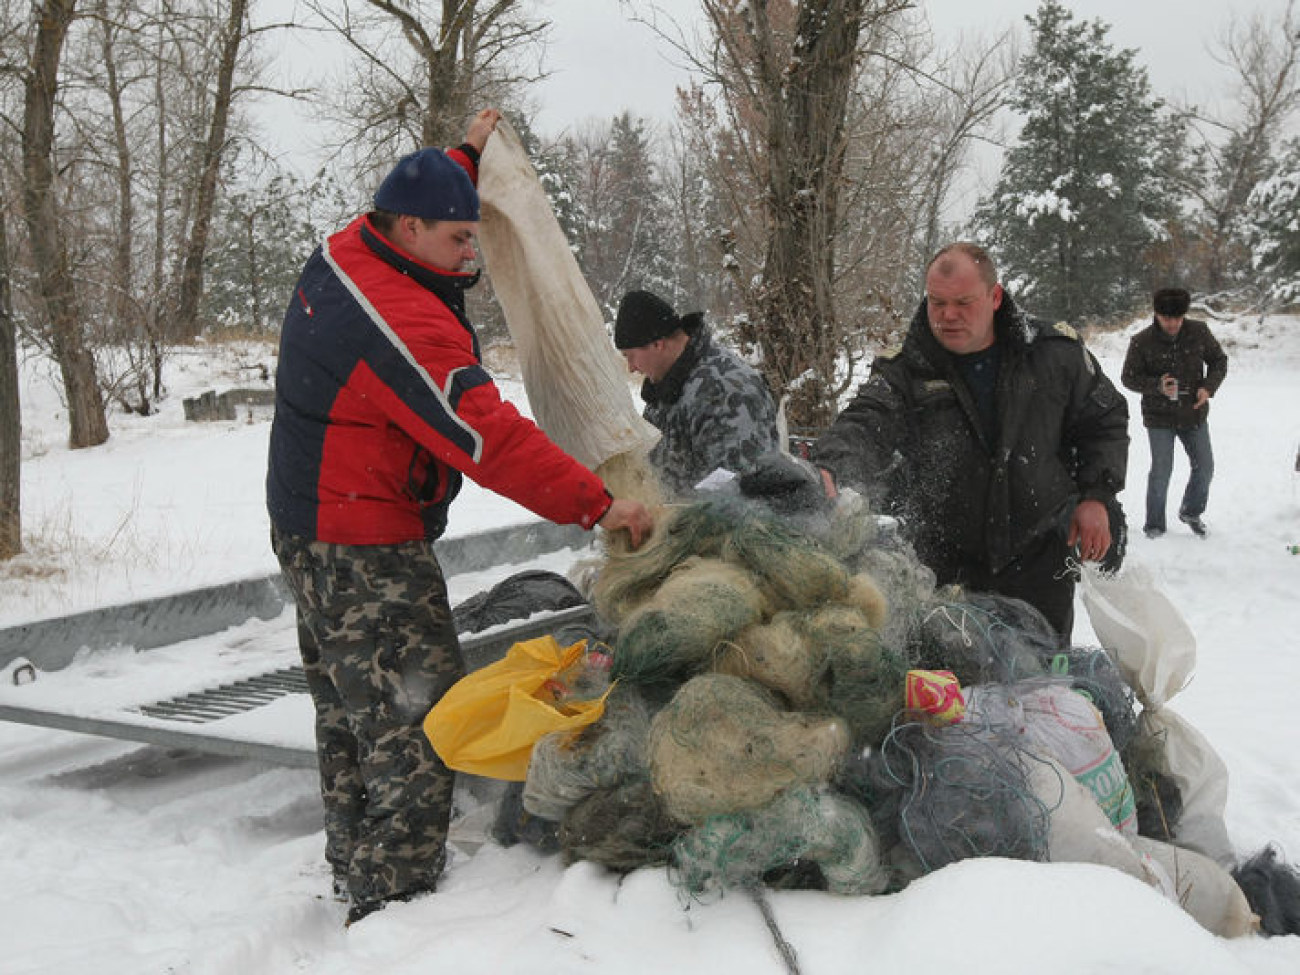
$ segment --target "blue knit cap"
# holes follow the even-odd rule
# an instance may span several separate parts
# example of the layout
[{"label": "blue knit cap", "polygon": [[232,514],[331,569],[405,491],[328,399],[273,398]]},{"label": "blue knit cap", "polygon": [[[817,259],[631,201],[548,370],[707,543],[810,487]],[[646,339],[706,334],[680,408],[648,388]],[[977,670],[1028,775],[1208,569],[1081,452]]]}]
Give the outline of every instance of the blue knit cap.
[{"label": "blue knit cap", "polygon": [[384,179],[374,196],[374,206],[378,209],[431,220],[476,221],[480,219],[478,194],[466,170],[442,150],[435,148],[424,148],[402,158]]}]

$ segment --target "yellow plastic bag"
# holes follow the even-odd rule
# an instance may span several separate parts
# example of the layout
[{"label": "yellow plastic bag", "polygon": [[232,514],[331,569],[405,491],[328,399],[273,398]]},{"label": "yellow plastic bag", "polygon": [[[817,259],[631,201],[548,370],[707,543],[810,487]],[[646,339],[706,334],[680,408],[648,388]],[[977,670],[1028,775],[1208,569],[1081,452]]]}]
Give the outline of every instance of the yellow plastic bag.
[{"label": "yellow plastic bag", "polygon": [[609,690],[590,700],[566,700],[555,678],[581,660],[586,650],[586,640],[562,648],[550,635],[514,644],[503,659],[465,676],[452,686],[426,717],[422,728],[438,755],[450,769],[508,781],[525,781],[534,743],[550,732],[578,730],[600,719]]}]

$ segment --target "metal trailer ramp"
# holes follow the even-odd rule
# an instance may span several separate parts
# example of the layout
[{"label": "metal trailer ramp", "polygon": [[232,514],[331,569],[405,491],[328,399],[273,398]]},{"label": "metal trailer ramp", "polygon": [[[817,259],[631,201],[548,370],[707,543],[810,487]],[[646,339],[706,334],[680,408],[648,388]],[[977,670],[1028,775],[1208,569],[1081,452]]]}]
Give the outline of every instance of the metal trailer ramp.
[{"label": "metal trailer ramp", "polygon": [[[189,639],[212,634],[255,617],[265,620],[276,617],[292,600],[279,574],[198,588],[187,592],[0,628],[0,669],[21,656],[45,672],[67,667],[79,651],[123,645],[145,650],[169,646]],[[577,526],[535,522],[438,540],[434,548],[446,578],[509,564],[524,565],[540,556],[567,548],[582,549],[591,546],[593,535]]]},{"label": "metal trailer ramp", "polygon": [[[297,651],[291,598],[278,575],[212,586],[173,595],[0,629],[0,720],[293,766],[315,767],[314,715]],[[498,567],[527,565],[546,553],[590,547],[593,536],[580,528],[537,521],[439,540],[434,546],[446,578]],[[511,644],[592,620],[592,610],[586,605],[535,615],[460,638],[467,671],[501,657]],[[68,667],[82,651],[110,651],[116,647],[132,648],[137,683],[157,687],[160,681],[170,690],[152,695],[123,676],[77,673],[90,668]],[[208,656],[195,668],[196,654],[227,654],[233,662],[229,680],[215,676]],[[194,671],[206,674],[206,685],[196,685]]]},{"label": "metal trailer ramp", "polygon": [[[29,703],[36,684],[57,683],[61,673],[36,675],[30,665],[20,664],[0,688],[0,719],[43,727],[297,767],[316,768],[313,711],[301,665],[295,664],[156,700],[128,701],[129,691],[109,686],[112,677],[89,678],[88,683],[98,680],[100,694],[117,699],[111,707],[71,703],[66,699],[43,703]],[[535,614],[527,619],[497,626],[478,634],[462,635],[461,648],[468,671],[500,658],[516,642],[588,624],[595,618],[591,606],[580,606]],[[183,653],[167,663],[174,667],[183,666]],[[287,645],[293,633],[281,633],[280,639]]]},{"label": "metal trailer ramp", "polygon": [[149,717],[201,724],[248,711],[291,693],[308,693],[308,688],[302,666],[284,668],[265,674],[141,706],[137,710]]}]

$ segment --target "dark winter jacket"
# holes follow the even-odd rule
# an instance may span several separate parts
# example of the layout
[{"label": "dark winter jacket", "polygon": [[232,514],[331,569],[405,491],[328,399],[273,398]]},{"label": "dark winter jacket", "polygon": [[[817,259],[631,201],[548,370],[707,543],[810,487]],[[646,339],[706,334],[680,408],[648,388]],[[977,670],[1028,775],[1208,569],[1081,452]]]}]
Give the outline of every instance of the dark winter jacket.
[{"label": "dark winter jacket", "polygon": [[747,473],[759,456],[777,448],[776,411],[770,391],[761,375],[731,352],[716,345],[707,327],[694,330],[686,347],[664,378],[657,383],[647,380],[642,387],[646,419],[663,433],[650,454],[650,460],[669,490],[681,495],[719,467],[740,474]]},{"label": "dark winter jacket", "polygon": [[[1213,397],[1227,374],[1227,357],[1204,321],[1185,318],[1176,336],[1167,335],[1156,320],[1132,337],[1121,374],[1123,386],[1142,395],[1141,406],[1144,423],[1147,427],[1189,429],[1200,425],[1208,418],[1209,402],[1196,409],[1197,390],[1204,387]],[[1159,389],[1163,375],[1172,375],[1178,380],[1179,394],[1173,401]]]},{"label": "dark winter jacket", "polygon": [[1048,324],[1023,316],[1005,293],[995,317],[997,366],[992,431],[981,424],[979,408],[953,357],[934,338],[923,301],[900,350],[876,357],[869,379],[812,450],[812,462],[830,471],[838,484],[861,488],[880,509],[900,517],[921,561],[934,570],[941,585],[965,577],[969,566],[999,573],[1051,531],[1065,532],[1079,500],[1097,500],[1110,504],[1124,485],[1128,444],[1126,403],[1070,326]]},{"label": "dark winter jacket", "polygon": [[352,545],[393,544],[441,535],[448,509],[461,484],[461,474],[555,522],[593,526],[612,502],[600,479],[561,450],[505,400],[481,364],[477,336],[463,312],[463,291],[477,276],[440,271],[400,252],[363,216],[322,244],[308,260],[291,300],[282,329],[267,483],[268,510],[275,529],[309,539]]}]

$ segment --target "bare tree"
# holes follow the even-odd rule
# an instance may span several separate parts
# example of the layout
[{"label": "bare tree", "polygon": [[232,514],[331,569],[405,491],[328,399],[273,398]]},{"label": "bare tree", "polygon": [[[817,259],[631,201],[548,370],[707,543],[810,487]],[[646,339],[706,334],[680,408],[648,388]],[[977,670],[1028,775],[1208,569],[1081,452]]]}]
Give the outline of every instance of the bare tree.
[{"label": "bare tree", "polygon": [[0,161],[0,173],[0,560],[8,559],[22,552],[21,489],[21,409],[18,364],[17,331],[12,302],[12,260],[8,230],[11,200],[8,191],[11,147],[17,143],[18,127],[10,110],[22,76],[17,59],[11,56],[18,48],[18,24],[7,2],[0,9]]},{"label": "bare tree", "polygon": [[1205,289],[1214,293],[1229,285],[1233,269],[1245,270],[1248,266],[1238,224],[1251,191],[1269,173],[1276,148],[1300,106],[1300,14],[1295,0],[1288,0],[1279,17],[1256,11],[1244,23],[1234,17],[1221,41],[1212,50],[1212,57],[1235,75],[1237,84],[1233,120],[1225,121],[1194,113],[1192,118],[1199,125],[1210,172],[1198,194],[1205,213],[1203,277]]},{"label": "bare tree", "polygon": [[220,53],[207,135],[199,163],[194,215],[185,249],[179,288],[176,317],[177,335],[193,338],[199,333],[198,311],[203,289],[203,267],[218,188],[218,176],[227,141],[227,133],[235,87],[236,70],[242,48],[248,36],[248,0],[227,0],[229,7],[220,38]]},{"label": "bare tree", "polygon": [[575,176],[572,192],[576,215],[575,246],[579,264],[597,300],[611,318],[624,292],[633,288],[649,288],[675,303],[678,297],[666,241],[678,230],[667,223],[668,213],[656,163],[659,153],[647,121],[625,112],[604,123],[591,122],[563,143]]},{"label": "bare tree", "polygon": [[76,165],[68,169],[68,180],[78,186],[77,239],[85,242],[76,271],[98,344],[114,350],[101,358],[101,387],[125,409],[148,414],[163,394],[162,367],[170,341],[191,339],[206,327],[204,298],[213,234],[213,217],[231,172],[226,164],[240,147],[248,148],[244,159],[259,158],[241,109],[248,96],[262,93],[255,43],[260,33],[283,28],[279,23],[252,24],[252,0],[92,0],[86,15],[88,28],[71,34],[68,74],[76,89],[64,114],[65,140],[77,147]]},{"label": "bare tree", "polygon": [[484,104],[507,104],[513,89],[540,76],[540,71],[527,67],[530,54],[537,53],[549,23],[531,18],[526,0],[344,0],[340,4],[313,0],[307,5],[353,49],[357,56],[350,82],[340,88],[337,102],[329,108],[332,122],[345,135],[339,146],[352,152],[358,173],[369,176],[388,167],[394,158],[421,147],[456,144],[462,136],[467,119]]},{"label": "bare tree", "polygon": [[673,41],[704,77],[702,90],[682,97],[694,153],[711,161],[715,205],[731,216],[721,235],[723,258],[745,310],[737,319],[737,338],[758,351],[774,391],[786,396],[792,427],[816,428],[828,421],[852,377],[853,360],[867,338],[885,336],[901,319],[900,297],[912,285],[919,256],[939,237],[942,207],[971,140],[988,124],[1001,102],[1012,62],[995,54],[1002,41],[936,67],[932,38],[908,0],[703,0],[713,39],[704,45]]},{"label": "bare tree", "polygon": [[21,508],[21,421],[16,333],[11,304],[9,249],[4,201],[0,198],[0,560],[7,560],[22,551]]},{"label": "bare tree", "polygon": [[921,253],[927,257],[948,242],[943,232],[942,219],[949,196],[962,169],[972,143],[979,140],[990,141],[994,117],[1004,107],[1016,69],[1018,54],[1011,32],[1007,32],[987,44],[962,44],[957,52],[928,73],[936,84],[935,97],[926,98],[925,115],[930,124],[924,127],[932,138],[928,148]]},{"label": "bare tree", "polygon": [[746,150],[761,166],[762,200],[768,223],[761,275],[751,289],[754,313],[740,334],[762,350],[765,369],[779,395],[790,395],[789,411],[793,424],[806,427],[826,422],[832,413],[834,364],[841,353],[834,296],[835,244],[847,144],[845,123],[859,57],[859,40],[869,19],[892,16],[909,5],[891,0],[802,0],[798,4],[758,2],[741,5],[730,0],[704,0],[705,11],[713,25],[722,55],[717,78],[729,92],[730,112],[738,130],[755,137]]},{"label": "bare tree", "polygon": [[22,143],[24,216],[44,314],[48,319],[51,351],[60,368],[67,398],[70,428],[69,444],[73,449],[98,445],[108,439],[108,428],[91,349],[86,342],[69,256],[63,234],[54,163],[56,98],[59,90],[59,63],[66,37],[74,16],[76,0],[43,0],[36,13],[36,28],[26,77]]},{"label": "bare tree", "polygon": [[[149,329],[150,321],[141,311],[137,277],[136,177],[139,139],[134,121],[146,99],[132,94],[149,83],[148,65],[137,36],[141,31],[133,0],[95,0],[91,29],[83,40],[87,51],[94,50],[98,57],[86,59],[98,68],[85,75],[86,92],[101,91],[108,108],[106,122],[97,111],[82,112],[76,122],[87,131],[82,141],[94,169],[102,172],[103,193],[82,192],[85,196],[104,203],[99,232],[108,259],[94,262],[80,274],[88,286],[100,289],[106,329],[100,340],[119,345],[126,353],[126,365],[107,375],[101,370],[100,381],[109,399],[115,399],[125,408],[148,416],[162,393],[162,347],[157,334]],[[108,132],[99,134],[106,123]]]},{"label": "bare tree", "polygon": [[704,134],[717,132],[715,109],[697,84],[679,90],[676,122],[669,135],[665,160],[663,186],[674,221],[673,254],[677,294],[673,301],[685,309],[706,309],[730,322],[741,312],[735,287],[724,266],[724,239],[715,229],[728,223],[728,216],[710,165],[711,141]]}]

